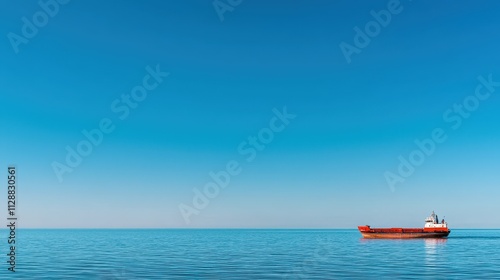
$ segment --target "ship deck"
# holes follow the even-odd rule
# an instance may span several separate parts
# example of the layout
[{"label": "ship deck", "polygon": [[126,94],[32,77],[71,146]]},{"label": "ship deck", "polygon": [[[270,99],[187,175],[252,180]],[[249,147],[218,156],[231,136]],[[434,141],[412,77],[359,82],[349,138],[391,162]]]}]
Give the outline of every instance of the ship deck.
[{"label": "ship deck", "polygon": [[362,235],[366,238],[427,238],[431,237],[438,238],[447,237],[451,231],[447,228],[371,228],[368,226],[359,226],[358,228]]}]

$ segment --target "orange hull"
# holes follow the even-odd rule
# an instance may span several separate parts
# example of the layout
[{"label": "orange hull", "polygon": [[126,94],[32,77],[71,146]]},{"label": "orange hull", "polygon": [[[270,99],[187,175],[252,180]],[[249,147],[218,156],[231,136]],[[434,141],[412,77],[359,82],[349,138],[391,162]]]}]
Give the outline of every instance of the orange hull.
[{"label": "orange hull", "polygon": [[371,228],[368,226],[357,226],[360,232],[364,238],[390,238],[394,239],[415,238],[444,238],[448,236],[451,231],[447,228],[438,229],[418,228]]}]

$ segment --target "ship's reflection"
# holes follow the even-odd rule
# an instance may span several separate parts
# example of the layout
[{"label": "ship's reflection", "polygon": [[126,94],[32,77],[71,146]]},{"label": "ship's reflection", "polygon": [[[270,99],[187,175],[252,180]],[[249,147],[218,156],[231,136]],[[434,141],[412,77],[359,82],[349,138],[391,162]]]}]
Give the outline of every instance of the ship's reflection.
[{"label": "ship's reflection", "polygon": [[388,241],[400,243],[414,242],[418,242],[424,240],[425,247],[430,249],[433,248],[435,249],[439,244],[443,244],[447,242],[447,238],[406,238],[408,239],[402,238],[403,239],[395,238],[380,239],[374,238],[364,238],[362,237],[358,239],[360,243],[369,243],[371,242],[376,243],[380,243],[382,239],[382,241]]},{"label": "ship's reflection", "polygon": [[440,247],[444,246],[447,242],[447,238],[425,238],[424,240],[425,254],[425,266],[428,268],[435,268],[438,263],[440,263],[439,258],[438,260],[439,255],[438,252]]}]

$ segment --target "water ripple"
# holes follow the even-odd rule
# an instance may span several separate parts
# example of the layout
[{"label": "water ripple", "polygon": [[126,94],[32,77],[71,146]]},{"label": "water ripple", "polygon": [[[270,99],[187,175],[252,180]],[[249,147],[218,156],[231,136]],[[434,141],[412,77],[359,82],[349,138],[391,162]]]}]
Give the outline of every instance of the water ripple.
[{"label": "water ripple", "polygon": [[500,230],[454,230],[448,239],[384,240],[372,240],[362,239],[357,231],[353,230],[24,230],[20,229],[16,246],[18,250],[16,279],[106,279],[110,280],[131,279],[365,279],[369,278],[388,279],[500,279]]}]

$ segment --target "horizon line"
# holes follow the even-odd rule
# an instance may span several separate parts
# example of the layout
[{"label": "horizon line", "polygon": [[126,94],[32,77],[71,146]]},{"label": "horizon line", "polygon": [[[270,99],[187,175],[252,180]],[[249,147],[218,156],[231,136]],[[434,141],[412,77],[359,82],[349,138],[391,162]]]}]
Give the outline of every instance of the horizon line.
[{"label": "horizon line", "polygon": [[[172,227],[49,227],[45,228],[41,227],[28,227],[24,228],[16,228],[19,230],[359,230],[356,228],[295,228],[273,228],[257,227],[253,228],[249,227],[203,227],[192,228]],[[482,228],[479,227],[475,228],[455,228],[450,230],[500,230],[500,228]],[[0,229],[0,231],[5,230],[9,230],[7,229]]]}]

